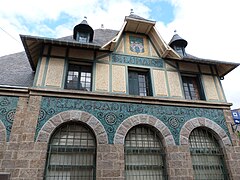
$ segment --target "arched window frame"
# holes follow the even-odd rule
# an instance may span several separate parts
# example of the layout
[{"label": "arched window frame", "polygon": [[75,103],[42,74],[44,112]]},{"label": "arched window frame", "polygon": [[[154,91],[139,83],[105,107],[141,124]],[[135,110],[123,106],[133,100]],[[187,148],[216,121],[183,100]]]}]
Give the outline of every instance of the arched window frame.
[{"label": "arched window frame", "polygon": [[[124,145],[125,167],[125,176],[126,180],[133,179],[143,180],[152,179],[167,179],[166,163],[165,150],[161,140],[159,132],[154,128],[150,126],[141,124],[133,127],[129,130],[126,136]],[[140,129],[144,129],[147,130],[148,134],[139,134],[136,132]],[[146,137],[151,135],[152,132],[156,141],[151,142],[150,139],[151,137]],[[153,171],[157,169],[161,171],[154,171],[159,173],[157,177]],[[138,174],[130,174],[134,171],[138,171]],[[138,142],[137,137],[138,135],[142,136]],[[136,146],[131,146],[131,143],[136,144]],[[141,141],[144,139],[145,137],[145,141]],[[158,143],[159,147],[156,147]],[[137,162],[133,162],[135,159]],[[143,174],[145,170],[145,174]],[[134,136],[136,137],[129,137]]]},{"label": "arched window frame", "polygon": [[193,167],[194,179],[217,179],[221,180],[222,179],[224,180],[229,178],[228,172],[225,164],[225,160],[224,156],[223,151],[218,140],[217,139],[216,135],[211,129],[204,127],[198,127],[194,129],[193,129],[189,137],[189,145],[192,162]]},{"label": "arched window frame", "polygon": [[[96,138],[91,128],[85,124],[80,122],[74,121],[70,121],[60,125],[60,126],[55,129],[50,138],[48,145],[47,158],[46,162],[44,175],[44,179],[48,180],[49,179],[71,179],[76,180],[80,178],[84,180],[96,180],[96,146],[97,148]],[[65,138],[63,138],[64,134],[63,129],[66,128],[69,130],[71,126],[75,127],[76,132],[70,131],[66,131]],[[55,171],[60,171],[55,177],[55,174],[50,178],[51,170],[52,166]],[[50,164],[55,162],[54,161],[53,155],[55,155],[55,161],[59,160],[59,164]],[[56,143],[56,136],[59,136],[58,140],[59,140],[57,145],[54,145],[54,140]],[[70,176],[64,176],[64,172],[70,173]],[[70,133],[73,133],[73,138],[68,138],[70,135]],[[67,158],[67,155],[70,155],[70,158]],[[63,155],[58,156],[61,152]],[[61,158],[63,159],[62,164],[61,163]],[[65,142],[65,145],[60,144]],[[75,134],[78,133],[79,137]],[[86,136],[84,138],[84,132]],[[86,146],[83,146],[85,142]],[[82,156],[83,153],[86,156]],[[65,157],[63,156],[66,152]],[[79,162],[77,165],[77,160]],[[87,173],[87,169],[89,173]],[[77,143],[78,140],[78,145]]]}]

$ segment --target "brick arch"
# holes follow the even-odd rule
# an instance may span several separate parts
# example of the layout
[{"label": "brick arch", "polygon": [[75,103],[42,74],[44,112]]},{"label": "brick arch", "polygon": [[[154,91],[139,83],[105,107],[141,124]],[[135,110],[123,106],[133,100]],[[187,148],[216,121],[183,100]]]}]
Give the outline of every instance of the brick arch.
[{"label": "brick arch", "polygon": [[162,137],[162,141],[164,146],[173,145],[175,145],[175,142],[173,136],[167,126],[160,120],[153,116],[148,115],[144,114],[139,114],[141,115],[135,115],[128,118],[123,121],[117,129],[114,138],[114,144],[124,144],[125,138],[129,130],[133,127],[137,125],[143,124],[150,125],[154,127],[161,133]]},{"label": "brick arch", "polygon": [[106,132],[103,126],[96,117],[86,112],[82,111],[75,110],[71,110],[69,111],[65,111],[58,114],[49,119],[41,129],[38,134],[36,141],[41,142],[48,142],[54,130],[60,125],[65,122],[73,121],[77,121],[82,122],[88,125],[93,131],[95,135],[97,142],[97,144],[107,144],[108,142],[108,137]]},{"label": "brick arch", "polygon": [[5,126],[0,119],[0,142],[6,142],[6,130]]},{"label": "brick arch", "polygon": [[212,130],[217,136],[216,138],[217,138],[221,145],[225,146],[228,145],[232,145],[231,141],[229,137],[223,128],[222,128],[216,123],[206,118],[199,117],[201,118],[194,118],[187,121],[183,126],[180,132],[180,137],[179,142],[180,140],[180,145],[188,145],[190,133],[196,128],[201,127],[206,127]]}]

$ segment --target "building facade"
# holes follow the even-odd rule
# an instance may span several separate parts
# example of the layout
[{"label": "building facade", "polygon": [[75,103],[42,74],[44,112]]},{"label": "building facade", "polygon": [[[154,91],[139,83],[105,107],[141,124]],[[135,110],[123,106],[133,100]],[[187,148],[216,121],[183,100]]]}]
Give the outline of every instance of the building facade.
[{"label": "building facade", "polygon": [[155,22],[140,17],[134,14],[125,17],[122,28],[118,31],[106,29],[92,29],[85,20],[74,27],[72,36],[56,39],[24,35],[20,35],[26,52],[0,57],[0,154],[0,179],[24,179],[105,180],[149,180],[172,179],[239,179],[240,151],[239,141],[231,125],[233,121],[230,109],[231,104],[227,103],[220,80],[239,64],[198,58],[189,54],[185,50],[188,42],[175,33],[169,44],[164,41],[155,26]]}]

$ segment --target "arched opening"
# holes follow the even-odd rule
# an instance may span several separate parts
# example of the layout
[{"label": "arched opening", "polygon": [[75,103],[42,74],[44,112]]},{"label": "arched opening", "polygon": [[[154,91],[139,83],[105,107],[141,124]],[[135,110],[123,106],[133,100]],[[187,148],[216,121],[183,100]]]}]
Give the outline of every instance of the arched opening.
[{"label": "arched opening", "polygon": [[86,180],[94,180],[96,175],[96,141],[95,137],[93,133],[89,127],[81,123],[77,122],[68,122],[61,125],[55,131],[52,135],[49,142],[48,147],[47,158],[45,170],[45,174],[44,179],[50,180],[55,179],[62,180],[68,179],[75,180],[79,179]]},{"label": "arched opening", "polygon": [[224,155],[220,146],[215,136],[211,130],[207,128],[200,127],[195,129],[191,132],[189,139],[190,149],[194,175],[194,179],[214,179],[223,180],[228,179],[228,173],[225,164]]},{"label": "arched opening", "polygon": [[125,157],[125,176],[126,180],[136,180],[134,179],[140,180],[159,179],[157,180],[165,179],[166,175],[165,154],[164,148],[162,144],[161,139],[157,131],[153,128],[149,126],[145,125],[138,125],[129,130],[125,139],[124,153]]}]

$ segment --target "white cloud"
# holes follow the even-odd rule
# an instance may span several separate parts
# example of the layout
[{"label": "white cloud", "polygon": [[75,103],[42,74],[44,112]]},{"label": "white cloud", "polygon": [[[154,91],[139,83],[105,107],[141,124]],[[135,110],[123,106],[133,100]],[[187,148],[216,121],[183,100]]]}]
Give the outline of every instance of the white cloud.
[{"label": "white cloud", "polygon": [[[171,38],[175,28],[180,36],[188,41],[188,45],[186,49],[187,52],[198,57],[210,59],[240,63],[240,59],[238,43],[240,42],[240,37],[238,34],[240,30],[238,23],[240,15],[240,11],[238,10],[239,2],[234,0],[221,0],[223,1],[213,0],[210,1],[206,0],[168,0],[176,6],[175,13],[175,20],[166,26],[161,23],[158,24],[160,33],[168,43]],[[226,97],[228,101],[233,103],[232,108],[240,108],[240,89],[238,85],[238,81],[240,74],[240,66],[236,69],[228,74],[222,82]]]},{"label": "white cloud", "polygon": [[[72,29],[76,24],[81,22],[84,16],[87,16],[89,24],[94,28],[100,28],[103,23],[105,28],[114,29],[120,29],[126,15],[128,15],[133,7],[135,13],[145,18],[149,18],[151,9],[147,6],[148,2],[169,1],[175,8],[174,13],[175,17],[173,21],[165,26],[161,21],[157,23],[158,30],[162,36],[164,40],[168,43],[172,36],[175,28],[179,35],[188,41],[187,52],[199,57],[225,61],[231,61],[240,63],[240,59],[238,45],[240,41],[238,19],[240,17],[239,2],[235,0],[193,0],[146,0],[142,1],[126,0],[119,1],[113,0],[72,0],[66,1],[62,0],[54,1],[44,0],[40,1],[24,0],[10,0],[1,2],[0,11],[0,26],[15,38],[12,38],[0,29],[0,56],[23,50],[22,44],[18,42],[14,39],[20,41],[19,34],[23,34],[60,37],[72,34]],[[240,68],[238,68],[226,76],[223,84],[228,102],[234,102],[233,108],[240,108],[240,88],[236,85],[240,74]],[[61,14],[67,14],[70,18],[55,28],[47,27],[44,23],[46,19],[53,21],[57,21]],[[22,22],[34,25],[34,28],[28,29]]]}]

